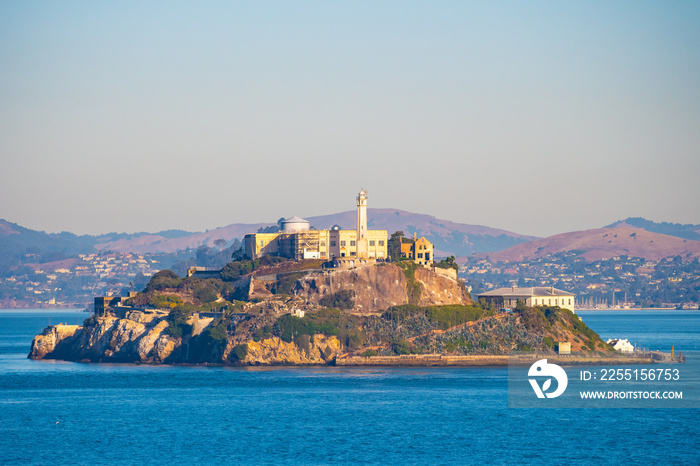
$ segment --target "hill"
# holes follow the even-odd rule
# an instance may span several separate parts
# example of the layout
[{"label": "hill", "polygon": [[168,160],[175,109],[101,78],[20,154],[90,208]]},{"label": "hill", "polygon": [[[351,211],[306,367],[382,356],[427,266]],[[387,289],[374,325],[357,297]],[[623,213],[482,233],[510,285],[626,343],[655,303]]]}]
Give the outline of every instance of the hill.
[{"label": "hill", "polygon": [[607,259],[618,256],[639,257],[649,260],[656,260],[667,257],[680,255],[684,259],[690,259],[700,257],[700,241],[684,239],[673,236],[650,232],[641,228],[618,227],[614,228],[605,228],[565,233],[546,238],[536,240],[493,253],[475,255],[475,259],[488,257],[491,261],[508,261],[517,262],[534,259],[569,251],[577,251],[582,252],[583,257],[588,260],[596,260]]},{"label": "hill", "polygon": [[[508,231],[483,226],[457,223],[423,214],[418,214],[396,209],[370,209],[368,211],[368,223],[370,228],[385,229],[391,234],[395,231],[402,231],[409,236],[415,233],[421,236],[426,236],[436,247],[438,256],[455,255],[469,255],[474,253],[496,251],[529,241],[536,238]],[[195,233],[169,238],[158,235],[145,235],[119,239],[112,241],[99,241],[95,248],[125,252],[148,253],[170,253],[190,248],[194,249],[204,245],[211,246],[216,239],[223,239],[230,242],[235,239],[242,240],[245,234],[256,232],[259,228],[273,226],[275,223],[243,224],[238,223],[200,233]],[[356,210],[334,214],[307,218],[313,227],[320,229],[328,229],[337,224],[345,229],[354,229],[356,224]]]},{"label": "hill", "polygon": [[700,225],[672,223],[666,222],[655,222],[639,217],[631,218],[621,220],[607,226],[604,228],[615,228],[622,227],[641,228],[651,232],[659,233],[667,235],[674,236],[685,239],[696,240],[700,240]]}]

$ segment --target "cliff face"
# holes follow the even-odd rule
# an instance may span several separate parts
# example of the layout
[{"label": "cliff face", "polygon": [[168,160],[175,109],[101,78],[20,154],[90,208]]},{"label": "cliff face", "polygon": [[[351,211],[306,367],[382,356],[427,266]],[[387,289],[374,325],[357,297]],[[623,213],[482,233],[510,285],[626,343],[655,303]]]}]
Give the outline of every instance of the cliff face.
[{"label": "cliff face", "polygon": [[294,365],[329,364],[341,351],[342,347],[337,337],[333,336],[327,337],[321,334],[317,334],[312,337],[300,342],[286,342],[277,337],[267,338],[259,342],[251,341],[247,343],[248,353],[242,363],[253,365]]},{"label": "cliff face", "polygon": [[51,326],[34,338],[29,356],[32,359],[54,359],[123,362],[163,362],[170,356],[178,341],[163,332],[168,327],[167,312],[157,311],[147,313],[137,311],[128,313],[123,319],[110,316],[90,319],[88,326]]},{"label": "cliff face", "polygon": [[[76,361],[149,363],[186,363],[190,362],[224,364],[232,362],[247,365],[287,365],[326,364],[334,360],[341,350],[341,344],[336,336],[326,336],[321,334],[299,339],[294,343],[286,342],[275,336],[256,342],[252,338],[244,340],[248,354],[241,360],[234,359],[231,354],[239,340],[229,339],[220,351],[195,340],[216,321],[212,317],[202,318],[195,315],[188,320],[193,332],[186,338],[174,338],[164,331],[168,328],[167,312],[144,313],[139,311],[127,313],[122,319],[111,316],[93,318],[86,327],[59,325],[49,327],[34,338],[29,355],[30,359],[56,359]],[[196,355],[197,347],[201,348]]]},{"label": "cliff face", "polygon": [[[456,280],[456,272],[453,279],[446,274],[443,275],[421,267],[415,270],[415,280],[421,285],[421,291],[419,303],[420,306],[445,305],[452,304],[473,304],[473,301],[463,285],[462,287]],[[454,272],[453,268],[448,270]]]},{"label": "cliff face", "polygon": [[63,347],[67,348],[74,335],[82,327],[75,325],[56,325],[48,327],[40,334],[33,339],[29,357],[32,359],[42,359],[48,355],[62,349]]},{"label": "cliff face", "polygon": [[[363,314],[378,313],[390,307],[409,303],[409,281],[401,267],[391,264],[363,267],[347,270],[339,270],[323,273],[313,273],[302,278],[297,282],[295,293],[313,303],[318,304],[321,299],[343,290],[350,290],[355,293],[353,312]],[[418,267],[415,272],[415,280],[420,287],[419,305],[472,304],[471,298],[464,288],[457,280],[436,273],[429,269]]]}]

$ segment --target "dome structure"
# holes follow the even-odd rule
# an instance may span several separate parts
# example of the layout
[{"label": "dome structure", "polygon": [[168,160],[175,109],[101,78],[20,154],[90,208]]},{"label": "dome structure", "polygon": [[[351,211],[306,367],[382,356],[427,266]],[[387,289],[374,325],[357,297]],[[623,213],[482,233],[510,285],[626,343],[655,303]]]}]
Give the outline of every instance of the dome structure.
[{"label": "dome structure", "polygon": [[293,216],[281,222],[282,231],[286,233],[290,233],[299,231],[310,230],[310,222],[297,216]]}]

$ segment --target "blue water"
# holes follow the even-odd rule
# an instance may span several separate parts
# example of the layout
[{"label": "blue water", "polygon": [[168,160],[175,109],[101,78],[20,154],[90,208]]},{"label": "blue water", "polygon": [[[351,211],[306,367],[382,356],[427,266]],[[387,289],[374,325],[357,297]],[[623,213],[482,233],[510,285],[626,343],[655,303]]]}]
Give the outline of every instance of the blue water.
[{"label": "blue water", "polygon": [[[78,312],[38,311],[0,311],[0,464],[346,464],[355,463],[392,464],[700,464],[699,410],[584,409],[544,410],[507,408],[507,368],[441,368],[409,369],[295,368],[253,369],[89,364],[26,360],[31,338],[49,322],[80,323],[87,315]],[[700,312],[618,313],[582,312],[585,323],[605,337],[638,338],[641,346],[670,350],[669,341],[682,351],[692,351],[700,346]]]}]

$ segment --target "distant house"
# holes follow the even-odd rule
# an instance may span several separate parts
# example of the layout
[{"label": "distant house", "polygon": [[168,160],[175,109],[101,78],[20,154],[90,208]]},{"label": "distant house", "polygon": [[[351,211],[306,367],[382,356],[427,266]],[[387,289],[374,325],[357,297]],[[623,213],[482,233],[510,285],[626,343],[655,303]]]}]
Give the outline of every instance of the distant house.
[{"label": "distant house", "polygon": [[478,298],[494,305],[498,308],[513,308],[517,305],[518,301],[522,301],[528,306],[557,306],[568,309],[575,313],[575,296],[573,293],[552,287],[511,287],[509,288],[501,288],[479,294]]},{"label": "distant house", "polygon": [[611,345],[614,349],[623,353],[630,353],[634,352],[634,346],[626,339],[610,339],[606,342]]}]

